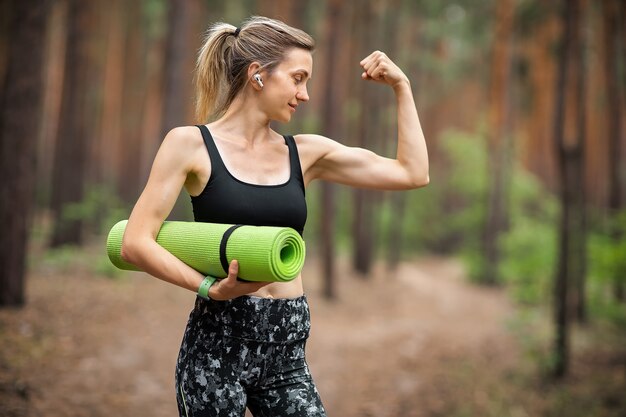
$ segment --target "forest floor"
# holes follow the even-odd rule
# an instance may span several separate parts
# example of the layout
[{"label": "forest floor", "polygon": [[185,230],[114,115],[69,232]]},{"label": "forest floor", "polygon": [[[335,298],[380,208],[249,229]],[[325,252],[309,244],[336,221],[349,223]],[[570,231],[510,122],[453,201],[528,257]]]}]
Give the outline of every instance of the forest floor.
[{"label": "forest floor", "polygon": [[[321,275],[316,257],[310,255],[304,270],[305,286],[312,312],[312,332],[307,347],[308,362],[330,417],[438,416],[486,416],[503,417],[548,416],[626,416],[626,348],[607,330],[592,326],[574,331],[571,375],[558,383],[546,377],[550,339],[549,312],[517,308],[503,289],[479,287],[468,283],[461,263],[450,258],[422,258],[403,263],[392,276],[377,264],[369,280],[351,273],[345,258],[339,260],[338,298],[332,302],[321,297]],[[43,261],[33,264],[28,280],[26,307],[0,310],[0,417],[138,416],[167,417],[176,415],[173,378],[176,355],[194,295],[141,273],[126,273],[116,279],[94,274],[93,258],[85,254],[83,264]]]}]

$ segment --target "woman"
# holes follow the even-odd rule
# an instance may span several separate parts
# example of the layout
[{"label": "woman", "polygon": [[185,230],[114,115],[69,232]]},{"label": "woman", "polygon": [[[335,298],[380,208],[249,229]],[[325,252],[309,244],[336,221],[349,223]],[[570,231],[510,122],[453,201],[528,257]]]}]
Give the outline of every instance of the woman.
[{"label": "woman", "polygon": [[157,154],[146,186],[130,216],[122,247],[123,258],[158,278],[199,293],[185,332],[176,368],[176,390],[180,416],[244,416],[246,406],[256,416],[321,416],[325,413],[304,358],[304,346],[309,333],[309,311],[300,276],[287,283],[254,283],[237,280],[238,263],[231,260],[228,276],[221,280],[205,277],[179,260],[156,243],[156,235],[184,186],[191,196],[195,221],[292,227],[302,233],[306,219],[305,187],[316,179],[381,190],[414,189],[429,183],[427,150],[407,76],[383,53],[376,51],[361,61],[363,79],[386,84],[394,89],[398,108],[398,150],[396,159],[384,158],[364,149],[347,147],[323,136],[308,134],[282,137],[270,128],[271,120],[288,123],[299,105],[308,101],[307,82],[311,77],[313,41],[310,36],[279,21],[261,17],[251,17],[239,28],[223,23],[213,24],[199,53],[196,71],[198,118],[204,121],[212,117],[215,121],[206,125],[175,128],[167,134]]}]

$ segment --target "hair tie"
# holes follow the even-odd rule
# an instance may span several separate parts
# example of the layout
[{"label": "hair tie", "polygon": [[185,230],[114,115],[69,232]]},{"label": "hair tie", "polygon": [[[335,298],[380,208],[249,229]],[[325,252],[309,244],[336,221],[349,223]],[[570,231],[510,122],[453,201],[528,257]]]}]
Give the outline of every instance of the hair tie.
[{"label": "hair tie", "polygon": [[237,37],[238,37],[238,36],[240,32],[240,27],[237,27],[234,33],[234,36]]}]

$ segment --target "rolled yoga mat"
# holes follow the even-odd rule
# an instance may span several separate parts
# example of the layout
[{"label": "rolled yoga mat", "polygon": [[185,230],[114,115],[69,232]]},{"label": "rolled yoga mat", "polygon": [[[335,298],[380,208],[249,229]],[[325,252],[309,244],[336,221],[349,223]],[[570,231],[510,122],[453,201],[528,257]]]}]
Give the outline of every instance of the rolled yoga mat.
[{"label": "rolled yoga mat", "polygon": [[[293,229],[285,227],[238,225],[196,222],[165,221],[162,226],[156,239],[159,244],[189,266],[206,275],[210,275],[220,278],[226,277],[230,261],[237,258],[239,265],[238,278],[250,281],[290,281],[298,275],[304,265],[305,255],[305,243],[299,234]],[[126,270],[141,270],[134,265],[123,260],[121,256],[121,246],[127,220],[122,220],[113,226],[108,235],[107,242],[107,252],[110,260],[116,267]]]}]

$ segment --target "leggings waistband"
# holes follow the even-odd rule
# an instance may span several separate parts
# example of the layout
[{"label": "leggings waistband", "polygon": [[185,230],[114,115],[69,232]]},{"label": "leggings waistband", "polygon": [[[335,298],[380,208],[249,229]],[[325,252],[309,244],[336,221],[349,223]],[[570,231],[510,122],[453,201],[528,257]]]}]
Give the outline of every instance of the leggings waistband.
[{"label": "leggings waistband", "polygon": [[208,300],[198,297],[192,315],[192,319],[199,320],[205,329],[225,336],[271,343],[284,343],[307,339],[310,329],[310,315],[308,303],[305,295],[292,299],[275,299],[250,296],[243,296],[230,300],[224,301]]}]

